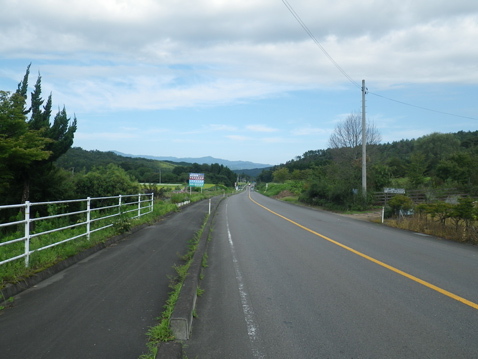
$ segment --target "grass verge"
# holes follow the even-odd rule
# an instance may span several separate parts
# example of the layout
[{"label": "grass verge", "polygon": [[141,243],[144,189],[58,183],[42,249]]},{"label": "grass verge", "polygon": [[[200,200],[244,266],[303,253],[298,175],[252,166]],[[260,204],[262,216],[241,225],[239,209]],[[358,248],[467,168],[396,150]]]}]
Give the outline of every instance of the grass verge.
[{"label": "grass verge", "polygon": [[[85,236],[38,252],[31,253],[29,268],[25,267],[25,262],[23,258],[0,265],[0,290],[9,284],[14,284],[24,279],[32,276],[62,261],[111,238],[119,234],[126,232],[132,228],[148,223],[152,224],[161,217],[167,214],[179,210],[174,201],[165,201],[157,200],[154,204],[154,212],[135,219],[125,218],[119,218],[114,222],[114,226],[97,232],[92,233],[89,241]],[[84,229],[77,228],[45,235],[31,240],[30,247],[32,249],[61,241],[66,238],[82,234]],[[24,252],[24,242],[19,242],[12,245],[1,247],[0,252],[0,260],[11,258]],[[208,191],[203,193],[194,192],[190,195],[184,194],[192,203],[224,193],[221,191],[216,192]],[[11,239],[21,237],[22,233],[12,235]],[[5,237],[0,240],[5,241],[9,239]]]}]

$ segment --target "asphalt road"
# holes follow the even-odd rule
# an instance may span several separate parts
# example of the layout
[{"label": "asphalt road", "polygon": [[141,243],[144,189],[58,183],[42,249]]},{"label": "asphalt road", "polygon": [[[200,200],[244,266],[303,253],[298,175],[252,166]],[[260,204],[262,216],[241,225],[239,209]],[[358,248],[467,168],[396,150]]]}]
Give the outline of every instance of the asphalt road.
[{"label": "asphalt road", "polygon": [[176,276],[173,264],[182,264],[179,256],[186,253],[188,242],[201,227],[208,211],[208,201],[203,201],[186,207],[156,224],[145,228],[122,241],[95,254],[16,296],[13,307],[0,312],[0,359],[10,359],[43,358],[47,359],[123,358],[128,359],[137,358],[146,351],[146,333],[149,327],[157,324],[156,318],[161,314],[170,290],[168,276]]},{"label": "asphalt road", "polygon": [[191,339],[184,344],[187,358],[381,358],[478,358],[478,251],[476,247],[456,243],[360,221],[329,213],[300,207],[270,199],[253,192],[245,192],[222,201],[219,207],[208,252],[208,266],[201,287],[206,291],[198,301]]}]

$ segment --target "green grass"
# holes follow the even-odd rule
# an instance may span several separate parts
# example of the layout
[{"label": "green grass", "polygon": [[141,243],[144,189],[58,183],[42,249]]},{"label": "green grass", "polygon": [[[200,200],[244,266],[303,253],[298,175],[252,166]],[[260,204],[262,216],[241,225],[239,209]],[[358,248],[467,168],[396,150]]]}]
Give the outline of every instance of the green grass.
[{"label": "green grass", "polygon": [[[164,308],[164,310],[158,318],[159,324],[150,328],[146,334],[148,338],[147,349],[148,347],[148,353],[141,355],[138,359],[153,359],[156,357],[158,345],[161,342],[171,341],[175,339],[169,325],[170,319],[181,290],[183,284],[197,248],[201,236],[203,232],[208,219],[210,215],[206,215],[205,219],[201,228],[189,242],[187,253],[180,257],[186,263],[182,265],[173,267],[177,274],[176,278],[171,279],[170,288],[173,290],[169,293],[169,297]],[[203,292],[199,288],[196,290],[202,294]]]},{"label": "green grass", "polygon": [[204,253],[204,255],[202,259],[202,268],[206,268],[208,267],[207,260],[208,262],[208,257],[207,253]]},{"label": "green grass", "polygon": [[[8,300],[4,301],[4,298],[3,296],[0,296],[0,302],[3,302],[3,300],[7,306],[8,306],[12,304],[14,302],[14,298],[12,297],[11,296]],[[0,305],[0,311],[6,308],[5,307],[5,306]]]},{"label": "green grass", "polygon": [[281,192],[286,191],[291,193],[295,196],[299,196],[303,189],[304,183],[303,181],[287,181],[284,183],[267,183],[267,187],[263,184],[256,186],[256,190],[263,194],[267,196],[272,197],[279,195]]},{"label": "green grass", "polygon": [[155,359],[157,352],[159,343],[174,340],[174,337],[169,325],[169,321],[180,293],[182,286],[182,281],[172,286],[172,290],[169,294],[169,297],[164,307],[164,310],[160,317],[156,318],[159,320],[159,324],[150,328],[147,333],[148,339],[149,339],[147,345],[148,353],[141,355],[138,359]]},{"label": "green grass", "polygon": [[300,203],[298,199],[298,196],[288,196],[290,197],[285,197],[281,198],[281,200],[287,202],[291,203],[298,204]]}]

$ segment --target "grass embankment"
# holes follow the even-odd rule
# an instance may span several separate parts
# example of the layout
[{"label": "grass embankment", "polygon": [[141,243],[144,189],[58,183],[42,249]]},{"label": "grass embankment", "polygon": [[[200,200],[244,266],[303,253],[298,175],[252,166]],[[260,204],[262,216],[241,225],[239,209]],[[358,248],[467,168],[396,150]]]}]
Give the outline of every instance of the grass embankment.
[{"label": "grass embankment", "polygon": [[269,197],[275,198],[284,201],[292,203],[299,203],[299,196],[302,190],[302,185],[299,183],[292,182],[282,183],[283,184],[275,183],[270,183],[266,185],[256,186],[256,190],[261,193]]},{"label": "grass embankment", "polygon": [[[89,240],[84,236],[74,240],[31,254],[29,268],[25,267],[25,262],[23,258],[4,264],[0,266],[0,289],[11,283],[16,283],[24,279],[44,270],[65,259],[81,252],[117,235],[128,231],[132,228],[147,223],[153,223],[159,218],[164,215],[178,210],[176,203],[183,202],[187,200],[194,202],[223,193],[223,191],[215,192],[207,191],[203,193],[194,192],[190,193],[173,193],[168,200],[155,200],[153,212],[135,219],[124,217],[113,217],[113,226],[97,232],[92,233]],[[64,239],[80,235],[85,232],[84,225],[73,229],[52,233],[31,239],[30,250],[43,247],[49,244],[59,242]],[[24,253],[24,241],[1,247],[0,261]],[[11,235],[2,237],[1,241],[6,241],[24,236],[22,231]],[[53,220],[43,226],[52,226],[58,228],[69,224],[57,223]],[[37,232],[53,228],[42,228],[36,227]]]}]

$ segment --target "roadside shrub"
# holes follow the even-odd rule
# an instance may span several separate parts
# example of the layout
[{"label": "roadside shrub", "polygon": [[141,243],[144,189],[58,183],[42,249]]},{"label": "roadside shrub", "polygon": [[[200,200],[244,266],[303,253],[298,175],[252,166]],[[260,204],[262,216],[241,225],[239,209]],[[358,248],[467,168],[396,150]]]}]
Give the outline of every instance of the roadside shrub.
[{"label": "roadside shrub", "polygon": [[171,195],[171,202],[174,203],[174,204],[183,202],[189,200],[189,195],[186,193],[174,193],[172,194]]},{"label": "roadside shrub", "polygon": [[394,212],[394,210],[388,205],[386,205],[384,209],[384,218],[391,218],[393,216]]},{"label": "roadside shrub", "polygon": [[136,194],[140,190],[138,182],[130,176],[121,168],[113,164],[110,164],[106,167],[99,167],[95,168],[86,174],[79,177],[76,184],[77,188],[77,198],[115,196],[121,194]]},{"label": "roadside shrub", "polygon": [[160,187],[159,185],[153,184],[143,184],[141,187],[141,193],[153,193],[155,199],[164,199],[165,197],[165,193],[169,191],[171,191],[171,189],[166,187]]},{"label": "roadside shrub", "polygon": [[477,212],[474,207],[474,200],[469,197],[464,198],[458,198],[458,204],[454,206],[450,217],[454,220],[457,231],[461,221],[463,221],[465,225],[465,229],[468,230],[471,224],[476,218],[475,212]]},{"label": "roadside shrub", "polygon": [[389,200],[388,204],[392,210],[393,213],[398,215],[401,210],[406,211],[413,209],[413,202],[408,196],[402,195],[398,194],[400,195],[396,195]]},{"label": "roadside shrub", "polygon": [[308,204],[321,206],[325,205],[328,201],[328,197],[329,191],[328,184],[323,181],[314,181],[307,186],[305,191],[299,196],[299,201],[303,202]]},{"label": "roadside shrub", "polygon": [[472,198],[468,197],[466,198],[459,198],[457,204],[452,204],[444,202],[426,203],[415,205],[415,215],[405,220],[388,222],[392,225],[402,228],[432,235],[460,242],[478,243],[478,233],[476,224],[478,211]]}]

